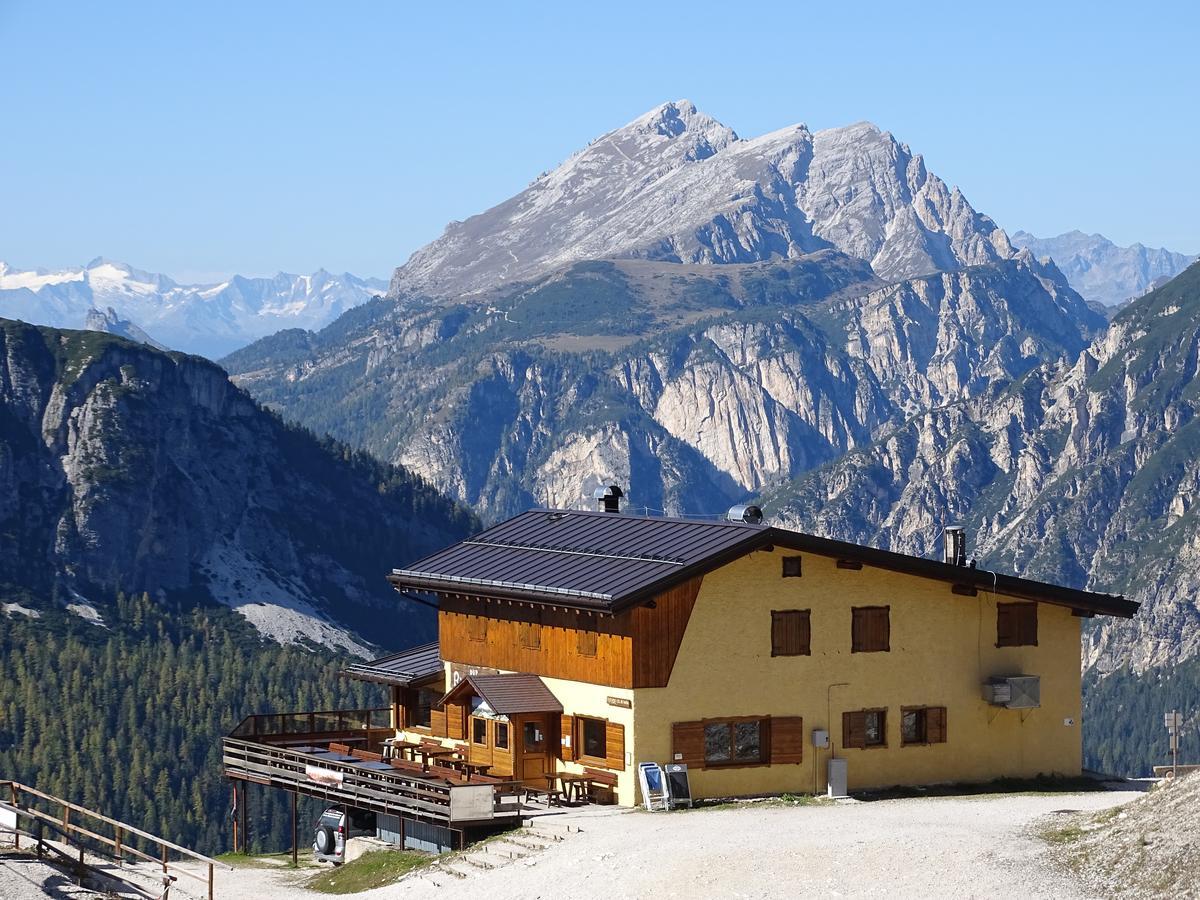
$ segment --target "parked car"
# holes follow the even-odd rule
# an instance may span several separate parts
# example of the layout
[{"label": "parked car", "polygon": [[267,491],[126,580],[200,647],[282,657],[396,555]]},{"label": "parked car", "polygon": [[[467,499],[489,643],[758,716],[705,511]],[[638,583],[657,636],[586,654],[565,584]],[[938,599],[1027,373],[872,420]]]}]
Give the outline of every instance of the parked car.
[{"label": "parked car", "polygon": [[334,866],[341,865],[345,860],[346,842],[353,837],[368,835],[373,836],[376,832],[376,816],[374,812],[360,810],[353,808],[330,807],[325,810],[316,822],[313,847],[314,857],[319,861],[331,862]]}]

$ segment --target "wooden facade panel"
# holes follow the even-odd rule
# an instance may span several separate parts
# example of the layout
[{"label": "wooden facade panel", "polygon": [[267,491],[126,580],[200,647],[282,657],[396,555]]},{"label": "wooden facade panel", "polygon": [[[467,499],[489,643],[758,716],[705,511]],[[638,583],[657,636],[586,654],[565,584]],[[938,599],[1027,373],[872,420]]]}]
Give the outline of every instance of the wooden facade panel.
[{"label": "wooden facade panel", "polygon": [[[439,614],[439,639],[442,658],[447,661],[616,687],[632,687],[631,639],[622,618],[477,598],[442,596]],[[481,617],[486,618],[486,641],[473,640],[471,634],[479,634],[480,626],[471,620]],[[594,645],[594,655],[584,655],[580,649],[591,651]],[[580,632],[590,633],[581,640]]]},{"label": "wooden facade panel", "polygon": [[657,596],[654,608],[640,606],[624,614],[630,622],[629,630],[633,637],[632,682],[633,688],[666,687],[702,582],[702,577],[696,577]]},{"label": "wooden facade panel", "polygon": [[446,737],[448,732],[447,723],[447,713],[445,708],[434,707],[431,711],[430,716],[430,734],[437,737]]}]

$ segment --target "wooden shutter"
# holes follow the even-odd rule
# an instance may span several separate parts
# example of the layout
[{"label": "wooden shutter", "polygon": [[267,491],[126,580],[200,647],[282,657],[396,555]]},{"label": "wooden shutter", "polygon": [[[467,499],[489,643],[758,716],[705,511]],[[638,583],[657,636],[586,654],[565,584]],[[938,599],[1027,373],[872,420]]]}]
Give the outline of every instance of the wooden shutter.
[{"label": "wooden shutter", "polygon": [[770,750],[769,763],[776,764],[801,763],[803,758],[804,735],[803,730],[803,719],[799,717],[771,717],[769,729],[770,733]]},{"label": "wooden shutter", "polygon": [[772,656],[810,655],[810,623],[808,610],[785,610],[783,611],[772,611]]},{"label": "wooden shutter", "polygon": [[1015,646],[1018,642],[1017,623],[1015,609],[1016,604],[1000,603],[997,607],[997,638],[996,643],[997,647]]},{"label": "wooden shutter", "polygon": [[890,651],[890,607],[852,607],[852,652]]},{"label": "wooden shutter", "polygon": [[560,742],[561,746],[561,759],[565,761],[572,761],[576,759],[574,716],[570,715],[562,715],[561,720]]},{"label": "wooden shutter", "polygon": [[669,762],[683,763],[693,768],[703,768],[705,759],[704,750],[704,724],[698,720],[693,722],[677,722],[672,724],[672,758]]},{"label": "wooden shutter", "polygon": [[519,639],[521,647],[527,649],[539,650],[541,647],[541,625],[537,623],[519,622]]},{"label": "wooden shutter", "polygon": [[447,711],[445,707],[436,707],[431,709],[430,718],[430,731],[433,736],[444,737],[448,736],[447,731]]},{"label": "wooden shutter", "polygon": [[1019,607],[1018,624],[1018,639],[1021,645],[1038,646],[1038,603],[1028,603]]},{"label": "wooden shutter", "polygon": [[623,771],[625,767],[625,730],[623,724],[606,721],[606,768]]},{"label": "wooden shutter", "polygon": [[996,643],[997,647],[1029,645],[1037,646],[1037,603],[998,603],[997,608],[997,639]]},{"label": "wooden shutter", "polygon": [[589,657],[595,657],[597,654],[597,649],[598,639],[597,632],[582,629],[577,632],[577,651],[580,656]]},{"label": "wooden shutter", "polygon": [[946,707],[929,707],[925,709],[926,729],[926,742],[931,744],[946,742]]},{"label": "wooden shutter", "polygon": [[866,744],[865,717],[865,711],[843,712],[843,748],[865,748]]}]

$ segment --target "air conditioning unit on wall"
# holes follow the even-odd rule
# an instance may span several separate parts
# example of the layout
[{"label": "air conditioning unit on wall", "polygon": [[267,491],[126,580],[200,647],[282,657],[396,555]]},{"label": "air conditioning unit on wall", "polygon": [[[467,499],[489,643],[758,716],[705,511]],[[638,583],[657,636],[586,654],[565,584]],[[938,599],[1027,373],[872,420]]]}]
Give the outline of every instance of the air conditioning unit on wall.
[{"label": "air conditioning unit on wall", "polygon": [[1040,707],[1040,676],[1021,676],[992,677],[983,686],[983,699],[990,704],[1011,709],[1026,709]]}]

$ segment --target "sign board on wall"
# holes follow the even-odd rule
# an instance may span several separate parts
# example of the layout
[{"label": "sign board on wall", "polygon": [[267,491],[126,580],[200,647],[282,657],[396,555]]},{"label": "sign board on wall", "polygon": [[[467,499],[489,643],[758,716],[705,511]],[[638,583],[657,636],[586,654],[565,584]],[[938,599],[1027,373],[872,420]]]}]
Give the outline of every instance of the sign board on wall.
[{"label": "sign board on wall", "polygon": [[628,709],[632,709],[632,703],[631,699],[612,696],[608,696],[607,701],[608,705],[621,708]]},{"label": "sign board on wall", "polygon": [[495,675],[500,674],[498,669],[489,667],[456,663],[451,663],[451,686],[457,686],[466,676],[487,675]]}]

